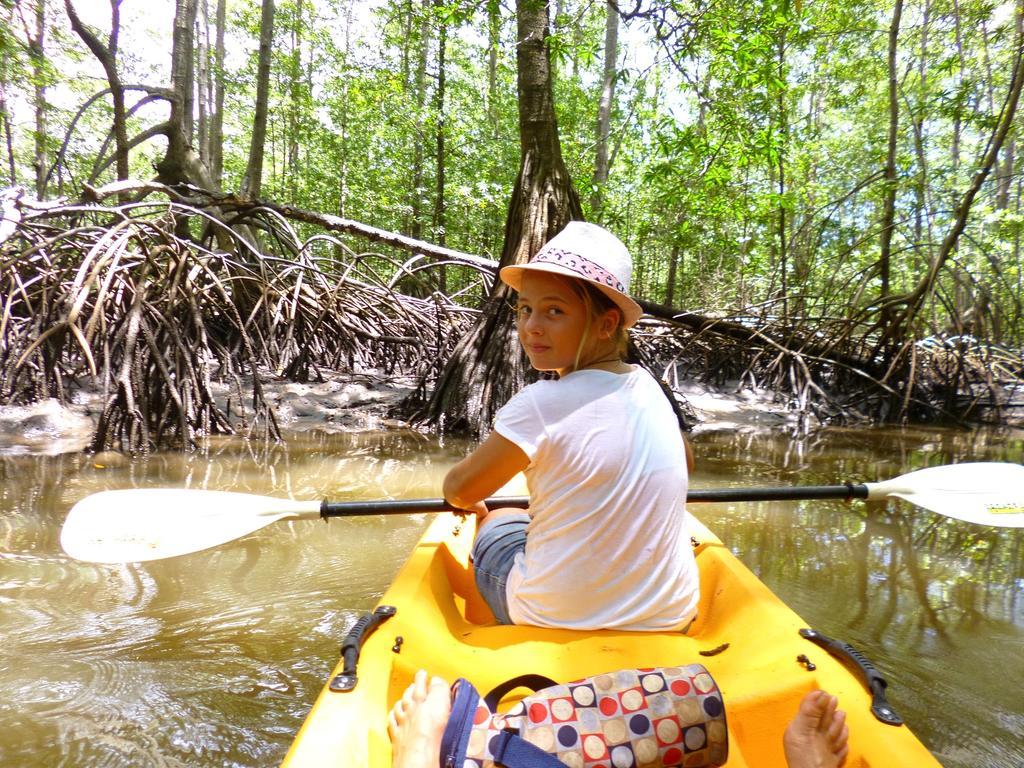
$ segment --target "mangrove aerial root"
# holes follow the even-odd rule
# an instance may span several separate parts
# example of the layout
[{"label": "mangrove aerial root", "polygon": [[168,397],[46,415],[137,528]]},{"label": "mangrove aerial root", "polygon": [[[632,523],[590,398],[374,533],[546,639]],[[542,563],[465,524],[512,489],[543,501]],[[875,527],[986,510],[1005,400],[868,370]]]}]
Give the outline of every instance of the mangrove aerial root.
[{"label": "mangrove aerial root", "polygon": [[[52,396],[67,402],[79,387],[101,391],[103,405],[92,447],[96,450],[115,448],[139,453],[164,445],[196,446],[203,435],[238,433],[277,440],[281,433],[262,383],[273,375],[303,382],[328,370],[382,369],[389,374],[419,375],[445,357],[471,316],[443,297],[415,298],[401,294],[389,283],[395,274],[389,257],[355,253],[336,237],[319,234],[305,240],[277,212],[251,209],[231,228],[224,223],[223,212],[172,199],[168,202],[138,201],[122,205],[74,204],[22,208],[21,220],[0,250],[0,403],[25,403]],[[226,384],[234,391],[230,415],[216,384]]]},{"label": "mangrove aerial root", "polygon": [[[86,202],[39,203],[8,191],[0,198],[5,214],[0,232],[0,404],[24,404],[51,396],[68,403],[81,388],[100,393],[102,406],[92,448],[144,452],[159,446],[196,447],[210,434],[240,434],[272,441],[280,438],[280,426],[263,384],[272,377],[305,383],[342,373],[369,371],[418,381],[416,392],[403,406],[412,413],[438,391],[469,404],[490,397],[489,385],[522,364],[490,359],[484,387],[444,380],[445,365],[481,315],[495,276],[495,262],[339,218],[185,186],[171,187],[153,182],[119,182],[87,191]],[[899,340],[881,333],[878,318],[865,311],[850,318],[803,317],[769,302],[712,317],[641,301],[647,314],[634,331],[635,354],[677,393],[686,378],[732,388],[757,387],[773,393],[796,417],[797,423],[879,420],[1014,421],[1024,416],[1024,356],[965,335],[942,334],[923,326]],[[355,236],[381,250],[357,253],[344,240]],[[677,395],[683,420],[693,424],[697,414]]]}]

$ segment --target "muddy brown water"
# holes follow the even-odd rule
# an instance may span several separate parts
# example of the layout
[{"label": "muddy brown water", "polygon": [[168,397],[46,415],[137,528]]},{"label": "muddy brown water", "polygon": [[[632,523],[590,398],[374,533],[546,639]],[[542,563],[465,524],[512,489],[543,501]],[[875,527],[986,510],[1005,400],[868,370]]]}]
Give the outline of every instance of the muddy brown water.
[{"label": "muddy brown water", "polygon": [[[134,461],[112,455],[4,456],[0,466],[0,766],[265,766],[278,764],[337,658],[339,642],[359,614],[375,605],[425,526],[425,516],[356,518],[343,521],[282,523],[213,550],[144,564],[100,565],[72,561],[61,552],[57,537],[68,507],[83,496],[105,489],[170,485],[329,499],[437,496],[443,473],[469,446],[402,432],[292,436],[287,446],[253,446],[231,441],[217,442],[203,455],[161,454]],[[901,503],[777,502],[694,506],[692,510],[812,626],[861,648],[890,681],[890,701],[945,766],[1018,768],[1024,757],[1024,530],[982,528],[936,516]],[[699,465],[692,486],[828,483],[885,479],[913,469],[957,461],[1024,461],[1024,433],[927,429],[830,429],[799,439],[780,432],[704,432],[692,438]]]}]

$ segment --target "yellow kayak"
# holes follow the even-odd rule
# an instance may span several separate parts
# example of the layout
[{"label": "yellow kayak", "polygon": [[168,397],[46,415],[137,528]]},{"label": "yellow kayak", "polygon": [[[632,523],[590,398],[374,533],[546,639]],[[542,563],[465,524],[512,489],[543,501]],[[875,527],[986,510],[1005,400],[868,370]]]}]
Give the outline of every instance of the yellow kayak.
[{"label": "yellow kayak", "polygon": [[[360,652],[353,642],[309,713],[283,764],[287,768],[317,767],[386,768],[391,765],[391,746],[386,727],[388,712],[421,667],[450,681],[465,676],[483,693],[520,674],[535,673],[562,682],[622,669],[703,663],[719,686],[725,703],[729,742],[728,768],[785,765],[781,736],[805,692],[820,688],[837,695],[850,727],[850,753],[846,766],[901,767],[940,765],[906,725],[890,725],[881,719],[899,720],[881,695],[873,697],[857,665],[834,657],[825,647],[799,634],[806,624],[728,551],[721,541],[695,520],[692,531],[702,590],[698,616],[688,633],[589,632],[497,625],[476,590],[468,558],[474,534],[473,524],[448,513],[436,517],[384,596],[374,618],[363,619],[362,626],[380,624],[366,635]],[[499,709],[505,710],[517,700],[506,699]],[[885,686],[875,680],[876,693]]]}]

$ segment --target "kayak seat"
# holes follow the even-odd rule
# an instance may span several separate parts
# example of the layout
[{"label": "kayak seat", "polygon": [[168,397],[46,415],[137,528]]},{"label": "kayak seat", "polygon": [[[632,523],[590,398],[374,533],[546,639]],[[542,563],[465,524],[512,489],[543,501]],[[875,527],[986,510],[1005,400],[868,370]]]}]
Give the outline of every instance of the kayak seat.
[{"label": "kayak seat", "polygon": [[444,573],[458,612],[466,622],[478,625],[496,625],[495,617],[476,587],[475,578],[469,558],[476,527],[467,523],[460,527],[459,536],[449,537],[439,546],[438,556],[443,566]]},{"label": "kayak seat", "polygon": [[[438,583],[438,591],[432,598],[440,602],[454,602],[454,610],[462,620],[475,627],[493,627],[507,630],[513,627],[498,625],[490,609],[478,591],[469,558],[474,532],[472,523],[461,523],[458,536],[449,536],[437,545],[436,555],[444,578]],[[708,626],[718,627],[727,617],[717,617],[713,607],[713,598],[723,590],[720,576],[730,577],[734,570],[726,566],[718,554],[724,552],[728,558],[732,556],[721,541],[703,526],[699,526],[698,535],[694,539],[694,549],[701,575],[701,595],[697,617],[686,633],[688,637],[699,638]],[[759,586],[755,579],[752,586]],[[732,606],[730,615],[736,610]]]}]

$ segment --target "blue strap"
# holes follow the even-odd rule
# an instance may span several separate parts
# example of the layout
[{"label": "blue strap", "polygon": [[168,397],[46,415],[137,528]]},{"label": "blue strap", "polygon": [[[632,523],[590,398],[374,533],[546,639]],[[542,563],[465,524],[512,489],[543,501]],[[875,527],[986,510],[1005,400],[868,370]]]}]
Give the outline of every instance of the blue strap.
[{"label": "blue strap", "polygon": [[448,721],[442,735],[440,757],[440,765],[464,765],[469,738],[473,727],[475,711],[479,701],[479,694],[468,680],[461,678],[453,685],[454,694]]},{"label": "blue strap", "polygon": [[496,762],[508,768],[565,768],[564,764],[555,757],[510,731],[501,731],[492,741],[490,745],[492,754]]}]

